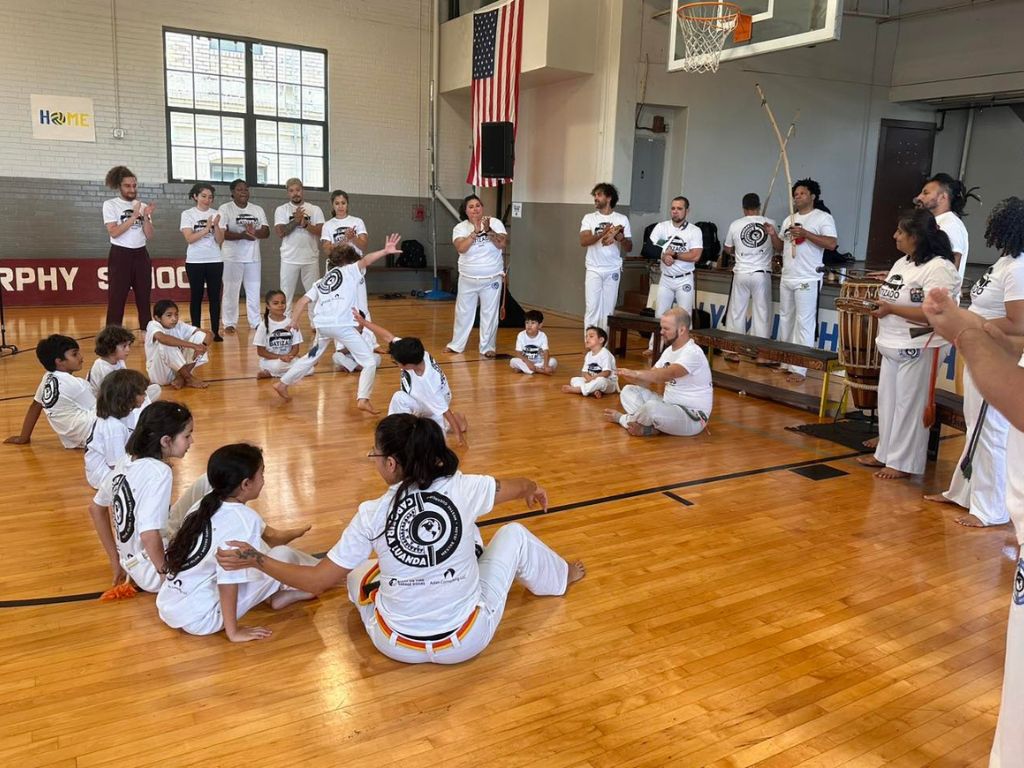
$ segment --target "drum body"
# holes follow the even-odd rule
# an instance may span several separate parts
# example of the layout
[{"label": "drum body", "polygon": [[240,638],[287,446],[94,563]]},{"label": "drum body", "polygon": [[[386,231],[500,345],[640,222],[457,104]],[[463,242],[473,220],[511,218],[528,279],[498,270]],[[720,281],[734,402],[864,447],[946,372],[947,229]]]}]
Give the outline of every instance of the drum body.
[{"label": "drum body", "polygon": [[848,383],[853,392],[853,401],[856,407],[865,410],[874,410],[877,406],[877,391],[881,361],[876,342],[878,331],[878,320],[869,313],[873,302],[877,303],[881,284],[878,280],[860,279],[849,279],[840,287],[840,296],[836,302],[839,325],[839,363],[844,366]]}]

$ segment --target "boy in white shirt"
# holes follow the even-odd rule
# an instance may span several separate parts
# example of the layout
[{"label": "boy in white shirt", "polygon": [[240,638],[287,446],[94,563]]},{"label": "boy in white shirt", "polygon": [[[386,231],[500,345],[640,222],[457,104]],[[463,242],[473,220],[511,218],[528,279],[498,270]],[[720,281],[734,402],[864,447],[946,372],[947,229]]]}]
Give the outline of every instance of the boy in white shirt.
[{"label": "boy in white shirt", "polygon": [[563,393],[579,394],[583,396],[593,395],[598,400],[605,394],[618,391],[616,364],[614,356],[606,349],[607,333],[594,325],[586,329],[585,344],[587,351],[581,371],[583,375],[572,378],[569,384],[562,387]]},{"label": "boy in white shirt", "polygon": [[551,375],[557,366],[557,359],[550,357],[548,340],[546,334],[542,330],[544,318],[543,313],[537,310],[527,310],[525,314],[525,330],[520,332],[517,337],[515,355],[510,361],[511,368],[528,375],[536,373],[547,375]]},{"label": "boy in white shirt", "polygon": [[[95,395],[98,399],[101,385],[104,379],[114,371],[127,369],[126,360],[135,339],[134,333],[121,326],[111,325],[101,330],[96,336],[95,351],[97,357],[90,370],[87,379]],[[148,402],[155,402],[160,398],[161,388],[159,384],[151,384],[147,389],[146,395]]]},{"label": "boy in white shirt", "polygon": [[153,383],[167,385],[179,390],[184,386],[196,388],[206,388],[208,384],[194,375],[194,369],[209,362],[208,349],[212,339],[211,331],[203,331],[178,319],[178,307],[175,302],[166,299],[157,302],[153,312],[155,319],[148,324],[146,331],[145,345],[147,357],[147,371]]},{"label": "boy in white shirt", "polygon": [[36,348],[37,358],[48,372],[44,376],[27,411],[20,434],[6,439],[5,443],[23,445],[29,443],[40,413],[45,412],[50,425],[57,434],[63,446],[70,449],[83,448],[92,431],[96,418],[96,399],[88,382],[72,375],[84,366],[78,342],[70,337],[54,334],[39,342]]}]

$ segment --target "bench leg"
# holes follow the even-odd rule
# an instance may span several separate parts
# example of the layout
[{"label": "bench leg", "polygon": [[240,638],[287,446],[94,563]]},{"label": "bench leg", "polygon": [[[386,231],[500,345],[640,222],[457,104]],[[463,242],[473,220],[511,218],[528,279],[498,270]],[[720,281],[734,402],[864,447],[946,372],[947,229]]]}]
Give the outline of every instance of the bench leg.
[{"label": "bench leg", "polygon": [[625,356],[626,350],[628,329],[621,327],[617,327],[614,329],[615,339],[615,347],[616,357],[621,359]]},{"label": "bench leg", "polygon": [[829,387],[831,372],[829,368],[826,368],[824,372],[820,399],[819,412],[819,419],[824,419],[827,410]]}]

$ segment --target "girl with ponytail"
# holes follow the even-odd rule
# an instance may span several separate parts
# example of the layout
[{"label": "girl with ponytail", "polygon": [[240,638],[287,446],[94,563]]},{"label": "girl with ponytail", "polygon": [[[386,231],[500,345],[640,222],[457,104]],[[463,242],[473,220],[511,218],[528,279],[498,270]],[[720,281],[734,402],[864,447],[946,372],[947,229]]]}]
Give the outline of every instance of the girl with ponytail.
[{"label": "girl with ponytail", "polygon": [[265,524],[259,514],[246,505],[259,497],[264,485],[264,466],[262,452],[258,447],[243,443],[223,446],[211,455],[207,467],[210,490],[189,512],[168,546],[166,554],[166,576],[156,600],[159,617],[168,625],[194,635],[210,635],[224,629],[231,642],[242,642],[269,637],[272,631],[264,627],[239,627],[238,620],[257,604],[267,601],[276,611],[297,601],[312,599],[313,595],[290,588],[252,568],[229,572],[217,567],[216,552],[224,542],[237,540],[258,551],[290,563],[312,565],[316,559],[285,545],[309,531],[310,526],[293,529],[277,530]]},{"label": "girl with ponytail", "polygon": [[257,326],[253,342],[259,359],[259,371],[256,377],[260,379],[273,377],[280,378],[291,366],[292,362],[299,353],[299,346],[303,340],[300,329],[291,327],[291,318],[287,311],[287,301],[284,292],[275,289],[267,292],[264,298],[265,306],[262,323]]},{"label": "girl with ponytail", "polygon": [[244,541],[228,541],[231,549],[217,551],[217,564],[227,572],[255,568],[275,580],[313,594],[344,583],[372,642],[381,653],[401,662],[453,664],[468,660],[484,650],[497,630],[512,582],[517,579],[534,595],[560,595],[586,574],[582,562],[567,563],[519,523],[510,523],[498,529],[487,548],[478,556],[475,544],[478,518],[490,512],[496,504],[517,499],[547,509],[547,494],[535,481],[525,478],[501,479],[460,473],[458,456],[447,447],[442,429],[431,419],[408,414],[393,414],[383,419],[376,428],[374,448],[366,455],[389,488],[381,498],[364,502],[326,558],[312,567],[287,563]]}]

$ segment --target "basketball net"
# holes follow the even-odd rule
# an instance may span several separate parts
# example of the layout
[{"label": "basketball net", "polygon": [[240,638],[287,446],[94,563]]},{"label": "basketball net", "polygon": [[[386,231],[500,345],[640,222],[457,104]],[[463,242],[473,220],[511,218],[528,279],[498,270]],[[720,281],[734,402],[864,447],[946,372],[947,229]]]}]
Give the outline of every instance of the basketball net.
[{"label": "basketball net", "polygon": [[731,33],[735,33],[735,42],[743,42],[750,39],[750,16],[743,15],[739,6],[730,2],[697,2],[680,5],[677,16],[680,32],[684,41],[686,56],[682,61],[682,70],[696,73],[717,72],[726,37]]}]

